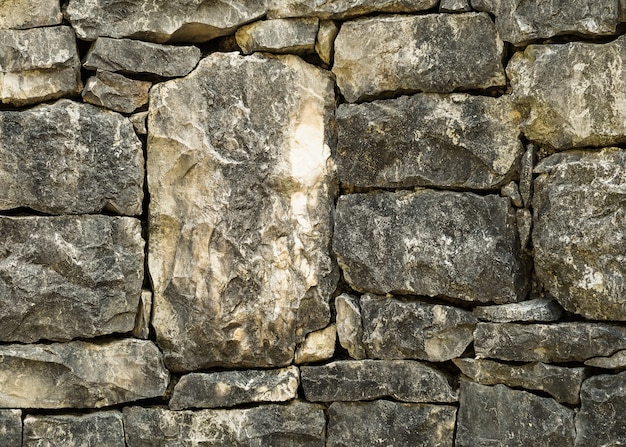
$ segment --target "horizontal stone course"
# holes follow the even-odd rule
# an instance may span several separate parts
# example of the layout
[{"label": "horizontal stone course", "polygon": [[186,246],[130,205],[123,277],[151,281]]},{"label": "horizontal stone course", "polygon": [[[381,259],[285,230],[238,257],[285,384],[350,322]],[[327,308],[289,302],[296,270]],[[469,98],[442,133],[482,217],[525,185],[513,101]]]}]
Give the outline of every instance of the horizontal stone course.
[{"label": "horizontal stone course", "polygon": [[44,445],[48,447],[81,447],[89,444],[110,447],[125,447],[122,414],[118,411],[107,411],[78,416],[68,415],[47,415],[27,416],[24,420],[24,432],[23,447],[40,447]]}]

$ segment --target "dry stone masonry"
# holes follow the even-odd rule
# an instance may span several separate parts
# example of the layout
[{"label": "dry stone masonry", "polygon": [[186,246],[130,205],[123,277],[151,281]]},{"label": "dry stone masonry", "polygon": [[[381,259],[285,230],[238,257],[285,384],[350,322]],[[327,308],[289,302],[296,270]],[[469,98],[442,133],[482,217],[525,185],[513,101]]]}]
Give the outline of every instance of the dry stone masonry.
[{"label": "dry stone masonry", "polygon": [[602,447],[626,445],[626,2],[620,0],[35,0],[0,0],[0,447],[377,447]]}]

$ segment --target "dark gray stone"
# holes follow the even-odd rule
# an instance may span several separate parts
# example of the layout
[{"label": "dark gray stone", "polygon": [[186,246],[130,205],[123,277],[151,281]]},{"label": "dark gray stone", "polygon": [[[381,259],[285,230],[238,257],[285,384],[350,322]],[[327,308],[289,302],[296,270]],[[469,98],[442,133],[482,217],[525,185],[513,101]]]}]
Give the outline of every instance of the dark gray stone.
[{"label": "dark gray stone", "polygon": [[4,447],[22,447],[22,414],[21,410],[10,410],[0,409],[0,444]]},{"label": "dark gray stone", "polygon": [[356,446],[365,447],[383,446],[404,447],[452,447],[453,443],[456,408],[448,406],[420,404],[406,404],[380,400],[371,402],[351,403],[335,402],[329,408],[328,412],[329,416],[328,437],[326,447],[352,447]]},{"label": "dark gray stone", "polygon": [[184,375],[176,385],[169,403],[169,408],[173,410],[180,410],[190,408],[206,408],[229,407],[241,404],[259,402],[279,402],[291,400],[296,398],[299,384],[299,372],[297,367],[292,366],[287,368],[272,370],[261,370],[229,371],[210,373],[195,373]]},{"label": "dark gray stone", "polygon": [[61,24],[62,18],[59,0],[9,0],[0,3],[0,29],[25,29],[38,27],[58,25]]},{"label": "dark gray stone", "polygon": [[520,245],[523,251],[528,250],[532,232],[533,220],[532,213],[527,208],[516,210],[516,220],[520,241]]},{"label": "dark gray stone", "polygon": [[354,359],[358,360],[366,358],[367,356],[363,342],[363,327],[360,308],[357,298],[347,294],[343,294],[336,297],[335,301],[337,336],[342,347],[347,350],[350,356]]},{"label": "dark gray stone", "polygon": [[34,342],[40,339],[62,341],[78,337],[92,337],[114,333],[131,331],[134,327],[143,278],[144,242],[141,236],[141,222],[134,218],[99,216],[66,216],[62,217],[0,217],[0,337],[0,341]]},{"label": "dark gray stone", "polygon": [[442,362],[460,356],[472,341],[472,334],[477,321],[470,312],[450,306],[428,304],[372,295],[367,294],[360,299],[363,324],[363,342],[369,358],[386,359],[418,359],[436,362]]},{"label": "dark gray stone", "polygon": [[283,53],[302,54],[313,53],[315,47],[316,39],[319,27],[319,20],[314,18],[306,19],[279,19],[259,21],[243,27],[238,30],[236,34],[237,43],[242,50],[244,54],[248,54],[259,51],[263,51],[275,53]]},{"label": "dark gray stone", "polygon": [[177,46],[165,45],[128,39],[116,39],[100,37],[92,45],[83,62],[84,67],[88,69],[133,74],[147,74],[165,78],[185,76],[197,66],[201,56],[201,51],[195,46]]},{"label": "dark gray stone", "polygon": [[123,410],[127,447],[191,447],[195,446],[228,447],[276,447],[280,446],[299,447],[324,447],[326,422],[322,406],[297,401],[287,405],[264,405],[248,409],[181,411],[171,411],[159,408],[127,407]]},{"label": "dark gray stone", "polygon": [[525,301],[518,303],[490,306],[479,306],[473,309],[474,316],[482,320],[494,322],[513,322],[517,321],[530,322],[550,322],[558,320],[562,314],[562,310],[558,304],[553,300],[549,299],[532,299],[534,300]]},{"label": "dark gray stone", "polygon": [[581,393],[582,404],[579,412],[576,417],[576,447],[587,447],[622,446],[626,444],[626,420],[623,416],[626,412],[626,371],[615,375],[603,375],[590,378],[583,383]]},{"label": "dark gray stone", "polygon": [[389,13],[406,13],[422,11],[435,7],[437,4],[437,0],[334,0],[330,1],[290,0],[269,0],[269,5],[268,16],[272,18],[283,17],[318,17],[324,19],[332,19],[343,20],[359,16],[366,15],[378,12]]},{"label": "dark gray stone", "polygon": [[507,199],[495,195],[479,196],[474,193],[424,190],[345,195],[338,198],[333,247],[348,283],[356,290],[381,294],[392,293],[450,297],[467,301],[504,303],[520,301],[526,297],[527,283],[526,269],[519,252],[519,244],[514,211]]},{"label": "dark gray stone", "polygon": [[140,112],[131,115],[129,118],[137,135],[147,135],[147,119],[148,111]]},{"label": "dark gray stone", "polygon": [[419,94],[390,100],[382,100],[361,104],[341,104],[337,111],[338,142],[336,159],[339,179],[344,184],[360,187],[390,187],[431,186],[478,189],[497,189],[511,179],[519,169],[519,161],[524,149],[519,139],[519,113],[514,111],[509,99],[473,96],[462,94],[443,95],[433,94]]},{"label": "dark gray stone", "polygon": [[338,86],[347,101],[354,102],[375,98],[384,95],[422,91],[447,93],[459,90],[482,89],[505,86],[506,81],[502,65],[503,45],[489,16],[483,12],[462,14],[432,14],[416,16],[381,16],[345,22],[336,38],[333,71],[337,77]]},{"label": "dark gray stone", "polygon": [[535,162],[535,146],[530,143],[527,147],[521,160],[521,166],[519,188],[523,203],[526,208],[530,207],[533,189],[532,190],[533,182],[533,173]]},{"label": "dark gray stone", "polygon": [[561,362],[584,361],[594,357],[610,355],[619,350],[626,349],[626,327],[600,323],[572,322],[566,322],[558,324],[534,324],[530,325],[510,323],[479,323],[474,332],[474,346],[477,358],[493,358],[510,361],[525,362]]},{"label": "dark gray stone", "polygon": [[28,415],[24,421],[24,432],[23,447],[86,447],[91,446],[114,447],[125,447],[122,413],[118,411],[108,411],[77,416],[67,415]]},{"label": "dark gray stone", "polygon": [[158,348],[150,341],[130,339],[93,343],[78,341],[40,345],[0,345],[0,407],[57,409],[62,408],[97,408],[162,396],[167,388],[169,375],[163,364],[162,355]]},{"label": "dark gray stone", "polygon": [[540,176],[535,180],[533,204],[534,213],[533,242],[535,250],[535,270],[538,278],[548,292],[567,310],[595,320],[626,320],[626,206],[626,150],[615,148],[599,150],[580,150],[558,153],[542,160],[534,170]]},{"label": "dark gray stone", "polygon": [[523,207],[522,197],[521,197],[517,183],[512,181],[502,187],[500,192],[501,196],[509,198],[514,207],[519,208]]},{"label": "dark gray stone", "polygon": [[454,402],[458,399],[444,375],[435,369],[423,363],[407,360],[387,361],[381,360],[337,361],[321,366],[304,366],[300,368],[303,389],[307,400],[315,402],[349,401],[370,400],[386,397],[390,397],[405,402]]},{"label": "dark gray stone", "polygon": [[524,391],[513,390],[501,384],[491,387],[477,384],[465,380],[461,383],[459,408],[455,447],[491,447],[495,446],[518,447],[551,447],[555,446],[570,447],[574,445],[575,432],[574,421],[574,412],[549,398],[539,397]]},{"label": "dark gray stone", "polygon": [[43,105],[24,111],[0,111],[0,160],[0,209],[5,210],[24,207],[51,214],[71,214],[94,213],[106,211],[129,215],[140,215],[142,211],[144,172],[144,159],[140,142],[134,132],[131,123],[121,115],[92,106],[66,100],[62,100],[50,105]]},{"label": "dark gray stone", "polygon": [[152,84],[146,81],[141,81],[129,79],[122,75],[106,71],[98,71],[95,76],[88,79],[82,94],[83,100],[88,103],[104,107],[122,113],[131,113],[148,103],[148,96],[149,90]]}]

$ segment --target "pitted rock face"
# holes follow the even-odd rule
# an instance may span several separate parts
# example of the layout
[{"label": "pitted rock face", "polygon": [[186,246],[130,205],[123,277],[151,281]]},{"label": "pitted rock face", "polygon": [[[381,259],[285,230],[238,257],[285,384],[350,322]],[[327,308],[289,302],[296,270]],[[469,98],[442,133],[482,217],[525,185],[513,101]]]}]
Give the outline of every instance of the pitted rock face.
[{"label": "pitted rock face", "polygon": [[[216,53],[203,60],[197,70],[184,79],[164,83],[153,88],[150,102],[148,152],[148,181],[151,194],[149,266],[155,289],[153,322],[160,347],[164,349],[168,366],[178,371],[199,369],[214,365],[267,367],[288,365],[293,359],[295,346],[310,332],[327,326],[329,319],[329,299],[337,281],[336,268],[329,255],[334,174],[330,145],[332,129],[329,123],[334,105],[333,87],[329,75],[293,56],[275,57]],[[256,83],[261,78],[272,82]]]},{"label": "pitted rock face", "polygon": [[44,441],[46,446],[80,447],[85,445],[85,441],[89,444],[110,447],[125,447],[122,414],[118,411],[106,411],[77,416],[69,415],[29,415],[24,420],[24,434],[23,447],[38,447]]},{"label": "pitted rock face", "polygon": [[315,0],[269,0],[268,16],[272,18],[283,17],[318,17],[324,19],[331,19],[342,20],[378,12],[387,13],[402,13],[417,12],[434,8],[437,4],[437,0]]},{"label": "pitted rock face", "polygon": [[4,446],[21,447],[22,443],[22,414],[21,410],[0,409],[0,443]]}]

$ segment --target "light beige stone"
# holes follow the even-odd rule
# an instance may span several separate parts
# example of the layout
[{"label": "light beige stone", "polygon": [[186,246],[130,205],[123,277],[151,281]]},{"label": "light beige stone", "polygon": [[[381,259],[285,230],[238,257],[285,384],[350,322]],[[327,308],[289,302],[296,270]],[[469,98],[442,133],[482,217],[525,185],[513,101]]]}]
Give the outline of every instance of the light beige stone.
[{"label": "light beige stone", "polygon": [[343,20],[377,12],[392,13],[405,13],[423,11],[437,6],[437,0],[269,0],[269,7],[268,16],[272,18],[285,17],[318,17],[322,19],[334,19]]},{"label": "light beige stone", "polygon": [[59,0],[4,0],[0,2],[0,29],[23,29],[57,25],[61,24],[62,18]]},{"label": "light beige stone", "polygon": [[132,80],[120,74],[103,71],[98,71],[96,76],[89,78],[82,93],[83,100],[88,103],[104,107],[122,113],[131,113],[148,103],[148,94],[152,83],[146,81]]},{"label": "light beige stone", "polygon": [[364,345],[362,341],[363,337],[363,324],[361,318],[361,311],[358,302],[358,298],[352,296],[344,293],[335,299],[337,333],[341,346],[348,351],[351,358],[358,360],[363,359],[367,357]]},{"label": "light beige stone", "polygon": [[301,344],[297,348],[295,354],[295,364],[302,364],[310,362],[316,362],[326,360],[330,358],[334,355],[337,335],[336,326],[333,324],[326,328],[321,330],[309,333]]},{"label": "light beige stone", "polygon": [[319,26],[319,20],[315,18],[308,18],[304,19],[280,19],[259,21],[243,27],[238,30],[236,34],[237,43],[244,53],[248,54],[259,51],[264,51],[274,53],[283,53],[302,54],[313,53]]}]

